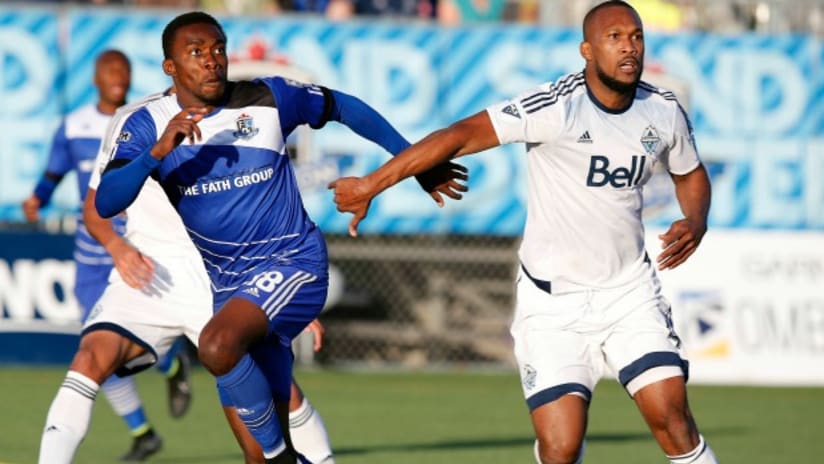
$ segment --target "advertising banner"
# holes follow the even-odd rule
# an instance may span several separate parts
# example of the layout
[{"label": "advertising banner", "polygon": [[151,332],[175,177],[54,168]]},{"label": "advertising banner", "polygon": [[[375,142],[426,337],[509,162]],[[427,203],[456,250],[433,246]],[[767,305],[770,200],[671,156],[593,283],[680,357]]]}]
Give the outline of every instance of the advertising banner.
[{"label": "advertising banner", "polygon": [[[712,226],[765,229],[824,230],[824,156],[824,73],[820,73],[824,51],[819,38],[799,36],[720,36],[687,33],[672,36],[650,35],[647,39],[648,79],[674,89],[691,115],[699,148],[712,173],[714,188]],[[448,28],[419,23],[363,22],[332,23],[312,18],[281,16],[262,19],[234,17],[224,19],[232,68],[251,62],[298,66],[315,82],[356,95],[377,108],[413,142],[428,133],[536,85],[584,68],[578,52],[580,30],[494,25]],[[0,42],[5,43],[0,91],[13,108],[3,112],[2,179],[0,186],[0,219],[20,219],[19,202],[30,192],[44,166],[50,134],[59,121],[60,114],[95,100],[91,71],[96,54],[108,48],[120,48],[133,59],[133,98],[165,88],[170,81],[161,71],[161,31],[174,12],[68,9],[59,19],[56,13],[0,8]],[[463,201],[438,210],[411,180],[379,196],[361,229],[363,233],[450,233],[518,236],[524,223],[524,146],[510,146],[462,160],[471,169],[470,192]],[[387,160],[388,155],[338,124],[314,132],[315,160],[323,166],[305,190],[305,201],[314,219],[328,232],[344,233],[349,218],[337,212],[324,185],[338,175],[362,175]],[[648,202],[656,207],[649,223],[663,225],[679,213],[662,191],[651,187]],[[58,47],[57,24],[63,22],[68,35]],[[73,200],[64,198],[55,209],[64,214]]]},{"label": "advertising banner", "polygon": [[80,329],[80,310],[72,292],[75,280],[75,267],[72,259],[73,237],[65,234],[27,233],[1,232],[0,237],[0,363],[52,363],[67,364],[71,359],[78,345]]},{"label": "advertising banner", "polygon": [[[703,383],[731,383],[787,385],[824,385],[824,248],[824,232],[756,232],[720,230],[708,232],[696,253],[680,267],[660,273],[665,294],[671,302],[675,327],[690,363],[692,381]],[[659,252],[657,232],[650,232],[647,238],[648,250],[653,257]]]}]

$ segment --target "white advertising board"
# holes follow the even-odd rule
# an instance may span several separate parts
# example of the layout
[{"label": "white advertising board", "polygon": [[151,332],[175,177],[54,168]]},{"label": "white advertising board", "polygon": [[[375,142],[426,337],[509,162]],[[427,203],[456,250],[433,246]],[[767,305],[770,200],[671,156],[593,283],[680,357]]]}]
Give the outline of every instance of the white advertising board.
[{"label": "white advertising board", "polygon": [[[824,385],[824,232],[711,230],[705,237],[698,251],[680,267],[660,273],[665,294],[672,304],[674,322],[690,364],[690,381],[697,383],[780,385]],[[660,251],[659,230],[649,230],[647,236],[647,247],[653,260]]]}]

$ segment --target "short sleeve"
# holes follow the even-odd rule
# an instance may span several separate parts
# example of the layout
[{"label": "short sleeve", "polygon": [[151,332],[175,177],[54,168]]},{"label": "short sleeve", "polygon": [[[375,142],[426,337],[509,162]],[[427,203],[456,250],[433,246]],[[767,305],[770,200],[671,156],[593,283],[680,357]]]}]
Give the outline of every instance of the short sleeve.
[{"label": "short sleeve", "polygon": [[673,174],[678,175],[683,175],[688,173],[695,169],[700,163],[700,159],[696,148],[692,126],[686,113],[680,105],[676,104],[677,108],[674,121],[672,141],[666,156],[667,169]]},{"label": "short sleeve", "polygon": [[286,138],[297,126],[306,124],[315,129],[323,127],[328,120],[331,109],[326,94],[320,86],[296,81],[279,77],[261,79],[271,90],[275,99],[280,120],[282,132]]},{"label": "short sleeve", "polygon": [[498,103],[486,108],[497,136],[501,144],[525,142],[523,143],[548,143],[557,134],[560,123],[559,112],[562,111],[562,104],[558,102],[553,86],[549,83],[545,85],[523,93],[512,99]]},{"label": "short sleeve", "polygon": [[101,144],[96,157],[94,168],[92,171],[88,187],[92,189],[97,190],[100,182],[100,178],[104,170],[110,159],[111,152],[113,149],[125,122],[131,112],[117,112],[108,125],[104,136],[101,140]]},{"label": "short sleeve", "polygon": [[[117,135],[111,134],[114,139],[114,144],[108,155],[108,161],[117,160],[132,160],[151,149],[157,140],[157,132],[156,127],[149,112],[144,107],[127,117]],[[106,145],[105,141],[102,145]]]}]

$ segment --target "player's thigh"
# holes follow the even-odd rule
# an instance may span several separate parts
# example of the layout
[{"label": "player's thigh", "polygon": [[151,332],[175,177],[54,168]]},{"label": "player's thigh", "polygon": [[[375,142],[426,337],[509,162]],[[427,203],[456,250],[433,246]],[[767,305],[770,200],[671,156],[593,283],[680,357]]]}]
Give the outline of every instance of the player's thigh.
[{"label": "player's thigh", "polygon": [[649,285],[642,285],[626,295],[618,304],[631,306],[632,310],[615,323],[609,335],[603,343],[603,350],[606,361],[631,396],[646,386],[662,380],[678,376],[686,377],[688,372],[688,363],[682,357],[680,340],[674,330],[669,302],[659,294],[658,287],[653,283]]},{"label": "player's thigh", "polygon": [[97,382],[101,383],[112,374],[131,357],[138,357],[144,352],[143,348],[133,343],[130,339],[125,337],[118,331],[108,328],[86,332],[82,335],[78,349],[69,368],[86,376]]},{"label": "player's thigh", "polygon": [[542,454],[548,454],[552,456],[575,456],[582,446],[586,431],[587,424],[588,402],[582,397],[575,395],[565,395],[552,402],[544,404],[531,412],[531,418],[535,432]]}]

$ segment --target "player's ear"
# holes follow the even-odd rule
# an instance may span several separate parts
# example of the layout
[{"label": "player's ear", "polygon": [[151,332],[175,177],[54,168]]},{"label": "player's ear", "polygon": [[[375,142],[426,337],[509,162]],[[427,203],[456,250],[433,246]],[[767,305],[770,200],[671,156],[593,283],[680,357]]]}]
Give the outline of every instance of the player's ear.
[{"label": "player's ear", "polygon": [[165,59],[162,64],[162,67],[165,74],[171,77],[175,77],[176,73],[176,67],[174,63],[171,59]]},{"label": "player's ear", "polygon": [[593,58],[592,51],[592,47],[590,43],[586,41],[582,41],[579,47],[579,50],[582,57],[587,61],[591,61]]}]

